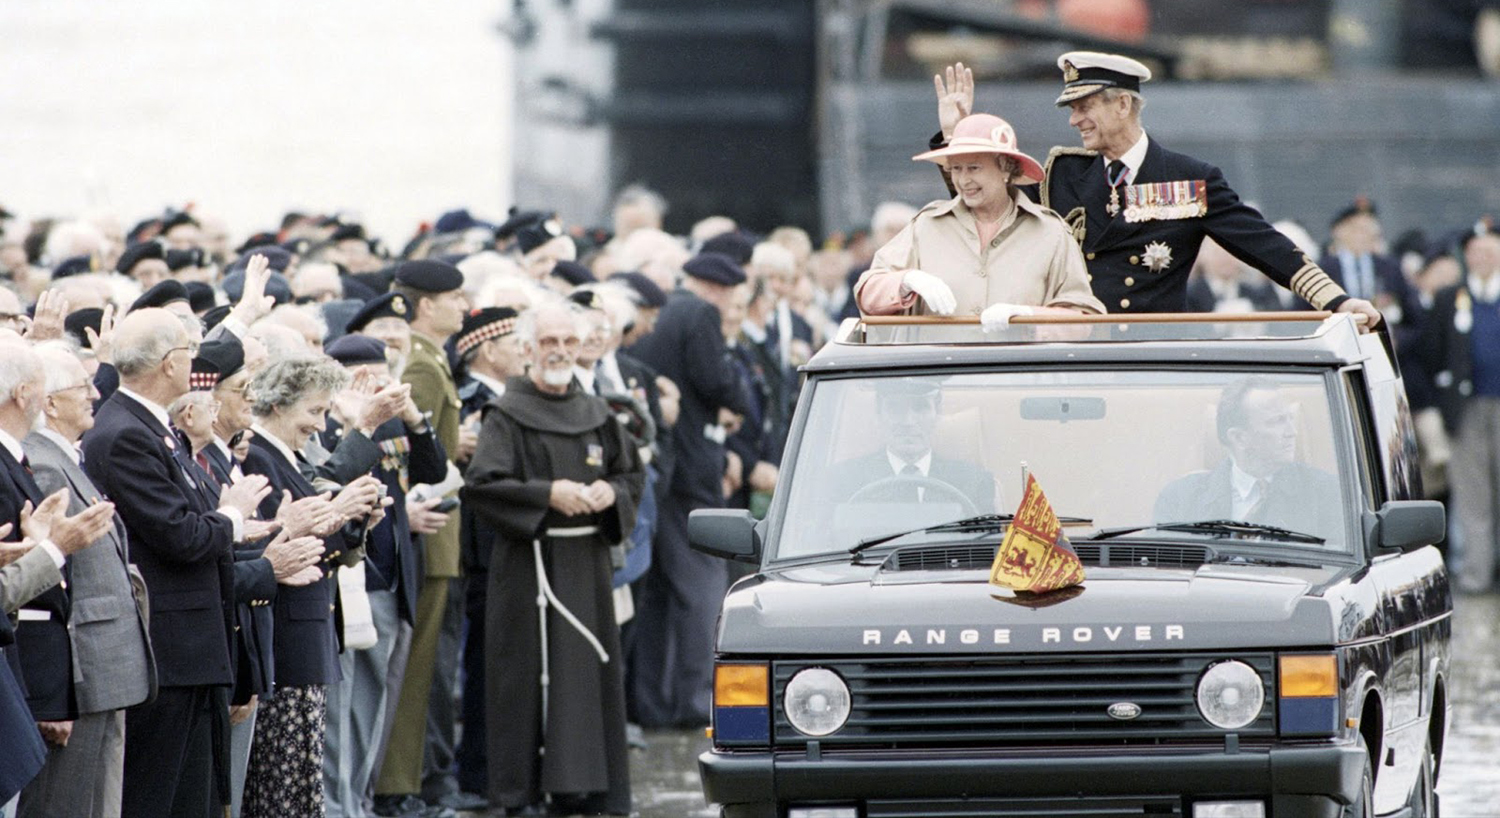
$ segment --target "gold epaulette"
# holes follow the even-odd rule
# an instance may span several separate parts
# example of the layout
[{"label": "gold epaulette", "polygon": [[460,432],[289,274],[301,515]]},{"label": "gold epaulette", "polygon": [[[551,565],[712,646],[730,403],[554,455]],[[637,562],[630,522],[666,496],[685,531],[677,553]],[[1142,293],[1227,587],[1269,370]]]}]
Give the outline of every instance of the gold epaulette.
[{"label": "gold epaulette", "polygon": [[1304,253],[1303,257],[1304,265],[1290,278],[1290,289],[1318,310],[1322,310],[1329,301],[1347,293]]},{"label": "gold epaulette", "polygon": [[1079,147],[1055,146],[1050,149],[1044,165],[1044,177],[1040,185],[1041,203],[1044,207],[1051,208],[1049,183],[1054,162],[1058,156],[1082,156],[1093,157],[1098,156],[1098,151]]}]

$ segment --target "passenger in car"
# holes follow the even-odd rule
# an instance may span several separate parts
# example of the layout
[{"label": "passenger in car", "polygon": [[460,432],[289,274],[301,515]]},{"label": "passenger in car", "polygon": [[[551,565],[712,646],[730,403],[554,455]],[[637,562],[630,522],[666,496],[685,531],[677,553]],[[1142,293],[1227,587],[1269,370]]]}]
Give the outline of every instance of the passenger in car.
[{"label": "passenger in car", "polygon": [[1338,482],[1332,474],[1296,460],[1297,432],[1293,408],[1273,380],[1256,376],[1231,383],[1221,395],[1216,418],[1217,436],[1229,455],[1213,470],[1191,473],[1168,484],[1157,497],[1154,518],[1155,522],[1193,522],[1211,520],[1233,520],[1273,525],[1328,538],[1338,530],[1341,507]]}]

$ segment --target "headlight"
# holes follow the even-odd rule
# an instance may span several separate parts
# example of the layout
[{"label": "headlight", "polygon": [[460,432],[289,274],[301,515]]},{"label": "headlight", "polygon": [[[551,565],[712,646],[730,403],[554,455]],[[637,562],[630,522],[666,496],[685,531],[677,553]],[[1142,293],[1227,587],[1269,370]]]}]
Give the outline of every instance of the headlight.
[{"label": "headlight", "polygon": [[1200,712],[1207,721],[1217,727],[1225,729],[1237,729],[1253,723],[1261,712],[1264,700],[1263,680],[1254,669],[1240,661],[1224,661],[1213,665],[1199,679],[1196,698]]},{"label": "headlight", "polygon": [[846,684],[839,675],[825,668],[809,668],[796,673],[787,684],[783,699],[785,713],[792,726],[805,735],[817,737],[829,735],[843,726],[851,711],[851,695]]}]

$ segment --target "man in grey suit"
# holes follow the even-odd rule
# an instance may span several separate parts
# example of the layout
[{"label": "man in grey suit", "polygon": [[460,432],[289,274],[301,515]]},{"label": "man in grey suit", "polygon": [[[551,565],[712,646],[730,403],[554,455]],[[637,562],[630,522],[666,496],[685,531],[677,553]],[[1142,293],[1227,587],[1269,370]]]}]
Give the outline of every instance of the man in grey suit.
[{"label": "man in grey suit", "polygon": [[[145,701],[154,692],[155,672],[145,620],[144,599],[134,588],[145,587],[129,563],[123,523],[117,518],[92,545],[73,554],[69,561],[71,600],[69,635],[72,649],[74,687],[78,716],[61,745],[51,745],[43,771],[21,792],[20,818],[80,817],[99,818],[120,815],[124,752],[124,708]],[[93,425],[92,403],[98,392],[79,360],[64,346],[41,345],[36,349],[46,368],[45,398],[39,423],[22,444],[35,480],[43,492],[68,491],[68,513],[78,513],[100,497],[100,493],[79,465],[78,439]]]}]

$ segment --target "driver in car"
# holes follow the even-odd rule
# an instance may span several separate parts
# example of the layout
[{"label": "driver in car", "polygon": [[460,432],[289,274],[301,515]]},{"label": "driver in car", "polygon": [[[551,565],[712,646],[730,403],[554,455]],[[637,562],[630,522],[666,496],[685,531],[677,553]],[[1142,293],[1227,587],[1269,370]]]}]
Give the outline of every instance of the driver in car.
[{"label": "driver in car", "polygon": [[1274,381],[1257,376],[1230,383],[1221,395],[1216,416],[1217,437],[1229,454],[1214,470],[1190,473],[1165,486],[1156,500],[1154,521],[1161,523],[1230,520],[1269,525],[1328,538],[1338,529],[1341,508],[1338,484],[1333,475],[1296,460],[1297,433],[1294,412]]},{"label": "driver in car", "polygon": [[993,513],[996,500],[996,485],[993,476],[978,463],[939,456],[932,450],[932,437],[941,410],[942,392],[934,382],[916,379],[894,379],[876,384],[876,418],[883,445],[873,453],[843,461],[832,466],[831,498],[837,503],[909,503],[942,502],[973,506],[973,514]]}]

